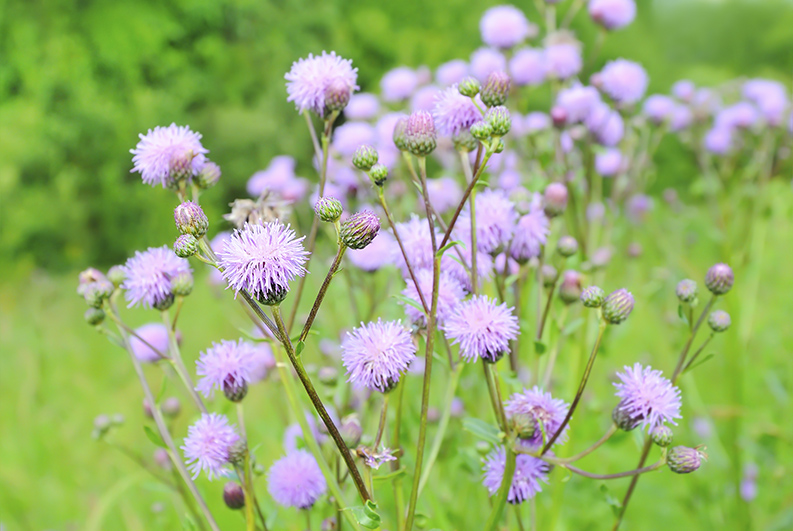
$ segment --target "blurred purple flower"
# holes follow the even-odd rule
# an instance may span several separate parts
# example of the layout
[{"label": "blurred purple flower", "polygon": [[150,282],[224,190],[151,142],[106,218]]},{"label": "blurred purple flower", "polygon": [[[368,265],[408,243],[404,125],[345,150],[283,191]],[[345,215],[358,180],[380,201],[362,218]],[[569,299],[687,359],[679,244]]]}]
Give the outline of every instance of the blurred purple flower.
[{"label": "blurred purple flower", "polygon": [[345,117],[349,120],[370,120],[376,117],[380,109],[380,101],[376,95],[369,93],[358,93],[351,96],[348,104],[344,110]]},{"label": "blurred purple flower", "polygon": [[[442,270],[439,279],[438,299],[436,317],[438,325],[442,326],[446,319],[465,295],[463,287],[455,278]],[[426,326],[426,316],[420,308],[422,303],[415,285],[411,279],[406,279],[407,286],[402,292],[403,296],[415,302],[419,308],[406,303],[404,306],[406,314],[411,321],[422,326]],[[422,269],[416,272],[416,280],[426,303],[430,306],[433,286],[433,271],[429,269]],[[454,249],[450,249],[447,253],[455,253]]]},{"label": "blurred purple flower", "polygon": [[588,8],[589,13],[593,20],[608,30],[616,30],[628,25],[634,20],[636,13],[636,7],[635,0],[590,0]]},{"label": "blurred purple flower", "polygon": [[452,136],[468,128],[477,121],[482,120],[482,115],[472,100],[459,92],[457,85],[453,85],[438,94],[432,112],[436,126],[441,134]]},{"label": "blurred purple flower", "polygon": [[544,54],[546,67],[548,76],[561,80],[565,80],[579,73],[583,66],[583,60],[581,54],[580,46],[577,43],[565,42],[548,45],[545,49]]},{"label": "blurred purple flower", "polygon": [[356,83],[357,79],[357,68],[353,68],[351,60],[344,59],[333,52],[328,53],[323,51],[321,56],[315,56],[311,54],[293,63],[290,71],[285,76],[288,96],[287,101],[294,102],[297,108],[301,113],[307,110],[313,111],[320,116],[324,116],[327,91],[341,88],[347,92],[349,98],[353,92],[359,88]]},{"label": "blurred purple flower", "polygon": [[373,272],[392,262],[391,252],[396,243],[393,237],[390,233],[381,230],[370,244],[363,249],[348,249],[346,254],[352,264],[362,270],[369,272]]},{"label": "blurred purple flower", "polygon": [[516,51],[509,62],[509,70],[512,81],[518,86],[527,85],[536,85],[541,84],[545,80],[547,68],[546,64],[545,53],[541,50],[533,48],[523,48]]},{"label": "blurred purple flower", "polygon": [[169,340],[167,327],[163,324],[159,323],[149,323],[134,329],[138,337],[131,335],[129,337],[129,345],[136,358],[142,362],[153,363],[163,358],[150,347],[154,347],[159,352],[167,355],[169,347]]},{"label": "blurred purple flower", "polygon": [[481,82],[484,83],[488,76],[492,73],[498,71],[506,71],[507,67],[507,61],[503,54],[497,50],[492,48],[483,47],[478,49],[472,53],[470,60],[470,71],[473,76]]},{"label": "blurred purple flower", "polygon": [[[553,435],[559,428],[568,412],[570,405],[560,399],[553,398],[551,394],[542,390],[537,385],[530,389],[525,389],[520,393],[513,394],[504,405],[505,412],[509,418],[518,415],[524,415],[532,419],[534,426],[534,433],[529,437],[520,439],[522,445],[532,450],[541,448],[545,441]],[[554,443],[562,445],[567,439],[568,424]]]},{"label": "blurred purple flower", "polygon": [[547,238],[549,231],[549,221],[544,212],[541,198],[539,194],[535,194],[531,204],[529,212],[521,217],[518,221],[510,247],[510,252],[512,257],[519,262],[525,262],[532,258],[539,256],[542,246],[546,244]]},{"label": "blurred purple flower", "polygon": [[300,509],[310,509],[318,499],[324,495],[327,489],[326,483],[321,470],[314,457],[309,453],[303,450],[294,450],[274,463],[267,472],[268,491],[276,502],[285,507],[294,507]]},{"label": "blurred purple flower", "polygon": [[510,48],[537,34],[537,28],[529,22],[524,13],[513,5],[499,5],[486,10],[480,21],[480,29],[482,40],[486,45],[498,48]]},{"label": "blurred purple flower", "polygon": [[618,103],[629,105],[637,102],[644,96],[649,80],[646,72],[642,66],[637,63],[623,59],[617,59],[607,63],[599,75],[600,86],[605,93]]},{"label": "blurred purple flower", "polygon": [[416,71],[406,66],[402,66],[393,69],[387,72],[382,78],[380,83],[383,100],[387,102],[395,102],[409,98],[419,85],[419,80]]},{"label": "blurred purple flower", "polygon": [[595,167],[597,172],[604,177],[612,177],[621,171],[623,167],[623,156],[620,150],[613,148],[609,148],[597,154],[595,160]]},{"label": "blurred purple flower", "polygon": [[450,86],[458,83],[470,74],[468,64],[464,61],[459,59],[455,59],[439,66],[436,72],[436,81],[443,86]]}]

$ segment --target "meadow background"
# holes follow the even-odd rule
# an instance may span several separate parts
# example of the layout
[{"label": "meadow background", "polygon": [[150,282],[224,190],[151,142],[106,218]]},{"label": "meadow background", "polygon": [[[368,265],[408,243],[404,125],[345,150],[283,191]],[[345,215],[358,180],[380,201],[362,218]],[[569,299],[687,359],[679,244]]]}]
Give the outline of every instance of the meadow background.
[{"label": "meadow background", "polygon": [[[298,158],[298,174],[313,177],[306,126],[286,100],[283,76],[295,59],[327,49],[353,59],[363,91],[377,92],[380,75],[398,65],[435,67],[455,57],[467,58],[479,45],[478,22],[482,12],[495,2],[456,0],[441,2],[201,0],[161,1],[0,1],[0,529],[178,529],[179,516],[167,502],[169,496],[122,454],[91,438],[92,419],[99,413],[121,413],[128,419],[116,439],[145,452],[154,450],[142,432],[141,394],[126,357],[83,323],[84,302],[75,294],[77,272],[90,265],[106,269],[141,248],[173,241],[173,194],[145,186],[128,169],[138,132],[176,121],[202,133],[211,158],[223,168],[223,180],[202,202],[216,229],[229,201],[245,195],[245,181],[278,153]],[[658,473],[641,479],[625,528],[786,529],[793,527],[793,336],[789,317],[793,313],[790,236],[793,232],[793,195],[788,177],[770,184],[768,208],[759,214],[766,231],[765,245],[749,249],[749,260],[736,266],[736,289],[723,301],[735,325],[713,343],[714,361],[682,382],[685,407],[680,433],[708,445],[711,461],[690,478]],[[740,77],[771,77],[791,86],[793,66],[793,2],[780,0],[745,1],[638,0],[639,18],[626,29],[609,36],[593,72],[608,59],[623,56],[642,63],[651,77],[649,93],[666,91],[681,77],[709,86]],[[630,321],[608,339],[605,367],[647,358],[668,371],[684,337],[672,289],[679,278],[702,279],[708,266],[737,257],[745,251],[719,232],[691,185],[697,175],[696,165],[672,136],[661,145],[653,194],[675,187],[686,206],[675,214],[659,199],[647,225],[634,237],[646,250],[639,262],[618,258],[619,284],[631,288],[638,302]],[[611,524],[610,496],[621,497],[628,480],[601,485],[577,478],[539,498],[542,529],[601,529]],[[443,505],[485,498],[464,439],[444,448],[435,473],[441,478],[419,507],[435,528],[466,529],[466,522],[444,516]],[[222,300],[205,285],[203,270],[181,318],[185,357],[191,359],[218,337],[237,337],[245,319],[226,298]],[[249,420],[285,410],[277,390],[264,385],[251,392]],[[258,455],[279,455],[282,429],[253,422],[248,434],[263,442]],[[594,380],[586,409],[606,423],[611,405],[595,398],[610,395],[606,370]],[[224,528],[239,526],[238,516],[222,510],[221,483],[201,482]],[[735,490],[748,462],[758,466],[758,497],[748,503]],[[633,436],[622,435],[604,448],[618,469],[622,453],[638,454]],[[336,285],[337,297],[329,297],[324,319],[345,319],[343,292]],[[543,508],[563,499],[569,508],[558,521],[542,520]],[[591,43],[595,29],[582,11],[574,26],[581,39]],[[605,427],[593,422],[583,439],[599,437]],[[402,310],[394,300],[386,302],[384,312],[398,317]],[[131,313],[132,324],[143,323],[148,315]],[[533,16],[530,1],[514,2]],[[478,398],[462,396],[473,410]],[[538,92],[539,107],[549,96]]]}]

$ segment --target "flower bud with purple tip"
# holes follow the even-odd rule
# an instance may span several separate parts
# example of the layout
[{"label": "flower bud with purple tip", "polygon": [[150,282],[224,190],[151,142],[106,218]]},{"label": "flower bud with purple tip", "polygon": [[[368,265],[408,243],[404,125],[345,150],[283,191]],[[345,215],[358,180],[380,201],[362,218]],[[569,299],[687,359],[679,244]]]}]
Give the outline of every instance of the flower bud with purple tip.
[{"label": "flower bud with purple tip", "polygon": [[708,324],[712,331],[716,333],[724,332],[729,328],[731,324],[731,320],[730,315],[726,312],[722,310],[716,310],[709,315],[708,320]]},{"label": "flower bud with purple tip", "polygon": [[673,440],[673,433],[671,429],[667,426],[663,425],[659,425],[654,428],[650,431],[650,436],[653,443],[660,447],[665,448],[670,446]]},{"label": "flower bud with purple tip", "polygon": [[369,171],[378,161],[379,156],[377,151],[374,147],[367,145],[363,145],[356,149],[353,155],[352,162],[355,167],[363,171]]},{"label": "flower bud with purple tip", "polygon": [[228,507],[235,510],[243,508],[245,504],[245,496],[242,487],[236,482],[231,481],[224,484],[223,494],[223,498],[226,505]]},{"label": "flower bud with purple tip", "polygon": [[631,293],[624,289],[620,289],[611,293],[603,302],[603,318],[610,324],[619,324],[626,320],[632,311],[634,306],[634,299]]},{"label": "flower bud with purple tip", "polygon": [[706,274],[705,283],[707,288],[715,295],[723,295],[729,292],[733,285],[734,281],[734,274],[731,268],[727,264],[719,263],[711,267]]},{"label": "flower bud with purple tip", "polygon": [[416,111],[409,116],[406,125],[405,134],[408,151],[418,157],[425,157],[435,150],[437,143],[437,134],[432,114],[426,111]]},{"label": "flower bud with purple tip", "polygon": [[581,299],[583,305],[588,308],[596,308],[601,307],[605,299],[605,294],[603,290],[596,286],[589,286],[582,291],[580,299]]},{"label": "flower bud with purple tip", "polygon": [[219,180],[222,174],[220,167],[212,161],[206,161],[203,167],[193,178],[193,182],[201,189],[208,189],[214,186]]},{"label": "flower bud with purple tip", "polygon": [[691,303],[695,301],[697,297],[697,284],[694,280],[688,279],[684,279],[677,284],[675,292],[681,303]]},{"label": "flower bud with purple tip", "polygon": [[481,89],[480,94],[483,103],[489,107],[501,106],[506,102],[510,87],[511,82],[509,77],[504,71],[494,71],[488,75],[484,84]]},{"label": "flower bud with purple tip", "polygon": [[207,231],[209,223],[207,217],[199,205],[191,201],[187,201],[178,205],[174,211],[174,219],[177,228],[181,234],[189,234],[199,238],[205,235]]},{"label": "flower bud with purple tip", "polygon": [[561,183],[551,183],[546,188],[544,192],[543,199],[544,208],[545,212],[548,217],[554,217],[562,214],[566,210],[568,199],[568,191],[566,186]]},{"label": "flower bud with purple tip", "polygon": [[541,279],[544,287],[549,288],[554,286],[558,278],[558,272],[556,268],[549,264],[544,264],[540,271]]},{"label": "flower bud with purple tip", "polygon": [[181,258],[187,258],[194,255],[198,252],[199,243],[196,237],[191,234],[182,234],[175,240],[173,247],[174,253]]},{"label": "flower bud with purple tip", "polygon": [[341,225],[340,232],[340,239],[348,248],[357,250],[363,249],[370,244],[378,234],[380,227],[380,223],[378,217],[371,211],[365,210],[352,215]]},{"label": "flower bud with purple tip", "polygon": [[563,302],[569,305],[579,301],[582,293],[581,280],[581,274],[573,270],[569,270],[564,272],[561,284],[559,290],[559,295]]},{"label": "flower bud with purple tip", "polygon": [[681,446],[676,446],[669,450],[667,456],[667,464],[671,471],[680,474],[686,474],[696,471],[701,465],[702,460],[708,457],[697,449]]},{"label": "flower bud with purple tip", "polygon": [[339,220],[343,212],[343,208],[341,202],[335,198],[330,196],[325,196],[316,201],[314,208],[315,212],[321,221],[330,223],[334,223]]}]

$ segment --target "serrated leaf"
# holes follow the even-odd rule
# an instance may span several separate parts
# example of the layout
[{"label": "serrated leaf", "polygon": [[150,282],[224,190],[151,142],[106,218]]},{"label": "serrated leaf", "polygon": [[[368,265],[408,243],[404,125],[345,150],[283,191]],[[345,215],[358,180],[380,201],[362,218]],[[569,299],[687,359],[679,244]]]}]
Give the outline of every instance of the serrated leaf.
[{"label": "serrated leaf", "polygon": [[446,251],[457,245],[462,245],[461,241],[454,240],[456,241],[451,241],[439,249],[436,253],[436,257],[442,257],[445,252]]},{"label": "serrated leaf", "polygon": [[482,420],[471,417],[467,417],[463,419],[463,429],[471,433],[478,438],[495,445],[501,443],[500,430],[494,426]]},{"label": "serrated leaf", "polygon": [[562,331],[562,335],[566,336],[571,334],[574,332],[584,324],[584,318],[579,318],[574,320],[567,325]]},{"label": "serrated leaf", "polygon": [[534,341],[535,352],[537,355],[541,355],[545,353],[547,349],[547,347],[542,341],[536,340],[538,341]]},{"label": "serrated leaf", "polygon": [[155,432],[148,426],[144,426],[144,431],[148,439],[157,446],[164,448],[167,448],[160,435]]},{"label": "serrated leaf", "polygon": [[424,309],[420,302],[416,301],[405,296],[401,294],[395,294],[391,296],[396,299],[417,309],[423,313]]},{"label": "serrated leaf", "polygon": [[359,524],[368,529],[376,529],[380,526],[381,520],[380,515],[376,512],[377,504],[369,499],[365,505],[352,507],[344,509],[351,511]]}]

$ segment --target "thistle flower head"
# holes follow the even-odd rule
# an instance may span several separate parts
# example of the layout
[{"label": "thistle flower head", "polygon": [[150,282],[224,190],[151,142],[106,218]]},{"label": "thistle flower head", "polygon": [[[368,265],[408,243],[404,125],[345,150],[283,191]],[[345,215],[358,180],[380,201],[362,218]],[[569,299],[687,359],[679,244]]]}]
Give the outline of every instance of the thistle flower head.
[{"label": "thistle flower head", "polygon": [[706,274],[705,284],[709,291],[715,295],[723,295],[729,292],[734,283],[734,274],[729,265],[722,263],[718,263],[711,267]]},{"label": "thistle flower head", "polygon": [[294,507],[300,509],[310,509],[318,499],[324,495],[327,489],[326,483],[321,470],[314,457],[309,453],[303,450],[293,450],[273,464],[267,472],[268,491],[275,501],[285,507]]},{"label": "thistle flower head", "polygon": [[453,344],[460,344],[460,354],[468,361],[472,361],[480,357],[489,362],[497,362],[509,348],[509,341],[517,338],[519,330],[517,319],[513,313],[513,308],[508,307],[505,303],[497,305],[495,301],[483,295],[477,295],[468,300],[461,302],[447,319],[443,329],[447,336],[453,340]]},{"label": "thistle flower head", "polygon": [[480,29],[482,40],[486,45],[498,48],[511,48],[537,33],[537,28],[531,24],[521,10],[511,5],[501,5],[487,9],[480,20]]},{"label": "thistle flower head", "polygon": [[304,275],[306,271],[303,266],[309,253],[304,249],[302,242],[304,237],[298,238],[290,227],[276,221],[259,225],[246,224],[242,230],[235,230],[231,237],[218,253],[219,262],[223,269],[223,277],[235,292],[246,290],[263,304],[281,302],[289,290],[289,282]]},{"label": "thistle flower head", "polygon": [[509,63],[509,72],[512,80],[517,86],[532,85],[538,85],[545,81],[548,68],[543,51],[535,48],[521,48],[515,52]]},{"label": "thistle flower head", "polygon": [[[507,501],[512,504],[519,504],[533,497],[542,490],[541,482],[548,482],[547,476],[550,470],[550,466],[538,458],[524,454],[517,454],[516,459],[516,466],[515,471],[508,495]],[[491,496],[498,492],[502,482],[506,465],[506,457],[504,449],[500,447],[491,452],[485,459],[483,468],[484,472],[483,483],[488,490]]]},{"label": "thistle flower head", "polygon": [[634,20],[636,13],[636,7],[635,0],[590,0],[588,8],[590,15],[594,21],[603,27],[608,30],[615,30],[626,26]]},{"label": "thistle flower head", "polygon": [[320,197],[314,205],[315,212],[321,221],[332,223],[339,220],[343,212],[343,208],[340,201],[330,196]]},{"label": "thistle flower head", "polygon": [[688,279],[684,279],[679,282],[676,287],[676,294],[681,303],[692,303],[697,297],[697,284],[694,280]]},{"label": "thistle flower head", "polygon": [[383,322],[379,320],[361,326],[348,333],[342,344],[342,361],[349,375],[348,381],[365,387],[374,391],[386,392],[395,386],[401,375],[415,357],[416,349],[409,332],[399,321]]},{"label": "thistle flower head", "polygon": [[[439,278],[438,302],[436,316],[438,324],[442,326],[448,316],[465,295],[463,286],[449,273],[442,271]],[[433,282],[433,271],[429,269],[422,269],[415,273],[420,291],[428,305],[431,301]],[[411,321],[422,326],[426,325],[426,317],[423,311],[409,304],[405,304],[405,313]],[[401,292],[405,297],[413,301],[421,307],[421,299],[414,283],[410,280],[406,280],[408,286]]]},{"label": "thistle flower head", "polygon": [[618,407],[622,413],[649,431],[656,427],[667,423],[676,424],[675,419],[681,418],[680,411],[681,404],[679,388],[675,387],[669,380],[663,377],[661,371],[654,370],[650,367],[643,367],[637,362],[633,367],[624,366],[624,371],[616,374],[621,381],[613,385],[617,388],[616,396],[622,399]]},{"label": "thistle flower head", "polygon": [[139,172],[144,183],[154,186],[159,184],[164,188],[172,185],[180,179],[189,179],[202,170],[206,160],[205,155],[208,151],[200,142],[201,134],[190,130],[189,126],[178,126],[173,122],[169,127],[156,127],[152,130],[148,130],[146,135],[140,134],[140,142],[130,151],[134,156],[132,160],[134,166],[131,172]]},{"label": "thistle flower head", "polygon": [[201,376],[195,388],[209,399],[216,388],[223,391],[227,398],[233,401],[238,397],[244,397],[248,383],[252,381],[253,372],[256,368],[256,346],[242,340],[235,341],[221,340],[220,343],[213,343],[211,348],[202,353],[197,361],[196,375]]},{"label": "thistle flower head", "polygon": [[[517,415],[521,415],[531,419],[531,429],[523,435],[519,435],[522,445],[530,449],[538,449],[543,445],[544,441],[556,432],[561,425],[569,409],[569,404],[560,399],[554,399],[551,394],[542,390],[537,385],[530,389],[524,389],[522,393],[516,393],[505,403],[504,410],[508,417],[513,417]],[[567,426],[557,439],[556,444],[564,443],[567,438]]]},{"label": "thistle flower head", "polygon": [[624,289],[620,289],[608,295],[603,303],[603,318],[610,324],[619,324],[626,320],[632,311],[634,306],[634,299],[631,293]]},{"label": "thistle flower head", "polygon": [[501,52],[496,49],[488,47],[483,47],[474,51],[470,58],[470,69],[472,76],[481,82],[485,81],[489,74],[495,71],[505,71],[507,67],[507,62],[505,57]]},{"label": "thistle flower head", "polygon": [[673,440],[673,434],[672,430],[667,426],[661,425],[657,426],[650,431],[650,437],[654,444],[661,447],[665,448],[669,446]]},{"label": "thistle flower head", "polygon": [[409,98],[420,84],[418,73],[414,70],[405,66],[401,66],[388,71],[381,79],[380,85],[382,90],[382,97],[385,102],[396,102]]},{"label": "thistle flower head", "polygon": [[351,215],[345,222],[341,224],[339,235],[342,242],[351,249],[359,250],[365,248],[374,240],[378,233],[380,228],[380,223],[378,217],[374,212],[368,210],[364,210]]},{"label": "thistle flower head", "polygon": [[[129,336],[129,344],[133,354],[139,361],[149,363],[159,361],[161,358],[160,353],[167,354],[169,343],[169,338],[167,329],[165,325],[160,323],[149,323],[140,327],[135,330],[135,335]],[[155,351],[150,347],[154,347]]]},{"label": "thistle flower head", "polygon": [[376,95],[369,93],[358,93],[352,95],[344,112],[346,118],[350,120],[369,120],[375,118],[380,110],[380,102]]},{"label": "thistle flower head", "polygon": [[191,269],[187,260],[177,257],[167,245],[159,248],[150,248],[143,252],[136,252],[122,267],[125,277],[121,286],[125,291],[125,295],[129,307],[141,304],[146,308],[166,309],[173,302],[173,290],[172,281],[182,273],[191,273]]},{"label": "thistle flower head", "polygon": [[595,308],[600,307],[603,303],[605,298],[605,294],[603,290],[596,286],[590,286],[583,290],[580,298],[584,306],[588,308]]},{"label": "thistle flower head", "polygon": [[432,112],[436,126],[441,133],[448,136],[453,136],[469,128],[472,124],[481,119],[482,116],[471,98],[461,94],[457,85],[453,85],[439,93],[436,99]]},{"label": "thistle flower head", "polygon": [[595,160],[595,169],[602,177],[612,177],[621,171],[623,168],[624,163],[623,156],[620,150],[615,148],[609,148],[597,154]]},{"label": "thistle flower head", "polygon": [[561,42],[559,43],[549,44],[544,51],[544,56],[547,76],[561,80],[565,80],[574,76],[580,72],[583,66],[583,60],[580,45],[575,42]]},{"label": "thistle flower head", "polygon": [[230,459],[232,448],[240,439],[233,426],[229,425],[228,420],[225,416],[214,413],[208,414],[204,413],[201,418],[188,428],[188,435],[182,447],[186,462],[193,475],[194,480],[202,470],[206,472],[210,480],[217,476],[224,475],[222,468]]},{"label": "thistle flower head", "polygon": [[438,84],[442,86],[450,86],[460,82],[468,75],[469,69],[467,62],[461,59],[455,59],[442,64],[437,68],[435,77]]},{"label": "thistle flower head", "polygon": [[600,97],[597,91],[594,87],[578,85],[574,85],[560,91],[557,96],[555,107],[564,111],[566,124],[572,124],[584,121],[590,114],[592,110],[600,101]]},{"label": "thistle flower head", "polygon": [[726,331],[730,327],[731,323],[731,319],[729,314],[722,310],[717,310],[708,315],[708,324],[712,331],[718,333]]},{"label": "thistle flower head", "polygon": [[314,56],[310,53],[308,57],[294,62],[291,69],[285,76],[288,96],[287,101],[294,102],[297,108],[301,113],[307,110],[315,112],[319,116],[324,117],[326,111],[333,107],[337,110],[348,102],[352,92],[359,88],[356,83],[357,79],[357,68],[353,68],[351,60],[343,59],[334,52],[327,53],[323,51],[321,56]]},{"label": "thistle flower head", "polygon": [[600,73],[600,88],[616,102],[624,104],[633,104],[640,100],[646,91],[649,80],[646,71],[637,63],[623,59],[609,61]]},{"label": "thistle flower head", "polygon": [[545,214],[538,196],[536,196],[528,213],[520,217],[515,228],[514,233],[510,247],[511,256],[518,262],[525,262],[534,257],[540,256],[541,247],[546,244],[549,231],[549,221]]},{"label": "thistle flower head", "polygon": [[176,226],[180,234],[189,234],[198,238],[206,234],[209,224],[208,219],[202,208],[198,204],[191,201],[186,201],[177,206],[174,211],[174,218]]},{"label": "thistle flower head", "polygon": [[667,464],[671,471],[680,474],[687,474],[695,471],[701,466],[702,460],[708,457],[698,449],[681,446],[677,446],[669,449],[667,456]]},{"label": "thistle flower head", "polygon": [[598,100],[591,108],[588,115],[584,121],[585,125],[598,143],[604,146],[611,147],[617,145],[624,135],[624,122],[619,112],[612,109],[604,102]]},{"label": "thistle flower head", "polygon": [[[431,268],[434,257],[431,242],[431,237],[427,220],[412,214],[408,221],[396,223],[397,233],[401,239],[411,267],[416,269]],[[394,245],[392,251],[392,259],[405,277],[409,274],[405,260],[399,247]]]}]

